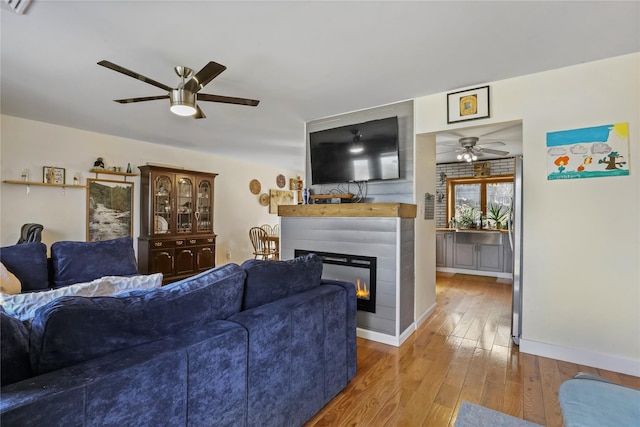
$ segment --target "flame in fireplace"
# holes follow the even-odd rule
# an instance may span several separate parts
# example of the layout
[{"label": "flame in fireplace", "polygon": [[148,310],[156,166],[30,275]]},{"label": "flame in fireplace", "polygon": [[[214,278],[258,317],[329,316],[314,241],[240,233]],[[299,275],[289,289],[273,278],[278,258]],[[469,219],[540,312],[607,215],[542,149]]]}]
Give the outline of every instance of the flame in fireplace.
[{"label": "flame in fireplace", "polygon": [[356,284],[356,294],[357,298],[362,299],[369,299],[370,297],[370,292],[367,285],[364,281],[361,283],[360,279],[357,279]]}]

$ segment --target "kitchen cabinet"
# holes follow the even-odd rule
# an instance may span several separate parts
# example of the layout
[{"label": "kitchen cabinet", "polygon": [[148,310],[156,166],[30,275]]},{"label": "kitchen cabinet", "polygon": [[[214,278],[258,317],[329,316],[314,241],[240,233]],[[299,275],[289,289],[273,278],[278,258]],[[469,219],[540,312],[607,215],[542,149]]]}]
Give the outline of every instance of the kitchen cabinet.
[{"label": "kitchen cabinet", "polygon": [[503,251],[503,271],[506,273],[513,273],[513,254],[508,235],[504,235],[503,240],[504,244],[503,245],[504,250]]},{"label": "kitchen cabinet", "polygon": [[441,231],[436,233],[436,267],[453,267],[453,262],[454,236],[455,232],[452,231]]},{"label": "kitchen cabinet", "polygon": [[501,232],[457,232],[455,235],[455,242],[453,252],[453,267],[457,268],[483,271],[502,272],[504,264],[504,257]]},{"label": "kitchen cabinet", "polygon": [[216,236],[213,229],[214,197],[214,179],[218,174],[147,165],[139,167],[141,174],[140,227],[141,231],[138,244],[139,271],[144,274],[163,273],[163,283],[169,283],[211,268],[215,267],[215,244]]}]

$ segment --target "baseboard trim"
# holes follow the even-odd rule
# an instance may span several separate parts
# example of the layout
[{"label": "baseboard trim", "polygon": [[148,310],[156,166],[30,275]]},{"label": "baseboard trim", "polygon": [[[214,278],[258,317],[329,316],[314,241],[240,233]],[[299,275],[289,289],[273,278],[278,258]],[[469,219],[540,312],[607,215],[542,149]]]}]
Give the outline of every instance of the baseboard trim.
[{"label": "baseboard trim", "polygon": [[406,340],[408,338],[413,334],[417,328],[415,322],[414,322],[408,326],[400,335],[398,339],[398,346],[402,345]]},{"label": "baseboard trim", "polygon": [[[398,347],[400,346],[401,342],[399,337],[394,336],[378,332],[366,330],[367,329],[357,328],[357,336],[368,340],[375,341],[381,343]],[[409,327],[405,332],[409,330],[409,334],[403,339],[405,339],[413,332],[414,328]]]},{"label": "baseboard trim", "polygon": [[432,315],[436,308],[436,303],[434,303],[417,319],[415,323],[416,325],[416,329],[417,329]]},{"label": "baseboard trim", "polygon": [[521,352],[555,359],[621,373],[636,376],[640,376],[640,361],[618,357],[601,353],[543,343],[529,340],[521,339],[519,348]]},{"label": "baseboard trim", "polygon": [[485,271],[465,269],[445,267],[439,267],[435,269],[437,272],[450,273],[466,274],[477,275],[481,276],[494,277],[508,279],[512,279],[513,275],[512,273],[496,272]]},{"label": "baseboard trim", "polygon": [[360,328],[357,328],[357,336],[361,338],[386,344],[395,346],[399,346],[397,337],[381,333]]}]

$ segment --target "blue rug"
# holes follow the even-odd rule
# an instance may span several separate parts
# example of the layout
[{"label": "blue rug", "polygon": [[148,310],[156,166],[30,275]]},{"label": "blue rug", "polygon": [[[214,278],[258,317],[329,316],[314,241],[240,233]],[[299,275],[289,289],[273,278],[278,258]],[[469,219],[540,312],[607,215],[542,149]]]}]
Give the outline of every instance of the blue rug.
[{"label": "blue rug", "polygon": [[465,401],[461,404],[455,424],[455,427],[541,427],[534,423],[483,407]]}]

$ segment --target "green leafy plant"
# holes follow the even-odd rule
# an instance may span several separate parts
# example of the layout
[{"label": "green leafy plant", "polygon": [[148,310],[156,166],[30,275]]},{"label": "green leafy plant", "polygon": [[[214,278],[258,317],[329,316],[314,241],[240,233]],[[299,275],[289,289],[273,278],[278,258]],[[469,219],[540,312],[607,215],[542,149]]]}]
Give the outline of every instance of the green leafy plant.
[{"label": "green leafy plant", "polygon": [[502,228],[506,223],[509,210],[506,206],[498,204],[490,204],[488,208],[488,220],[493,222],[497,228]]},{"label": "green leafy plant", "polygon": [[481,212],[477,209],[473,207],[462,207],[458,212],[455,218],[456,222],[459,228],[473,228],[477,220],[480,218]]}]

